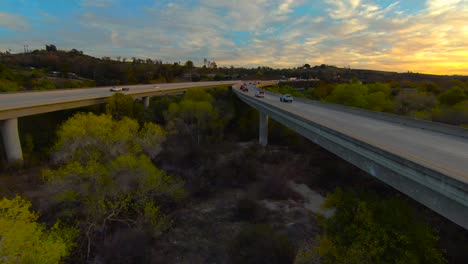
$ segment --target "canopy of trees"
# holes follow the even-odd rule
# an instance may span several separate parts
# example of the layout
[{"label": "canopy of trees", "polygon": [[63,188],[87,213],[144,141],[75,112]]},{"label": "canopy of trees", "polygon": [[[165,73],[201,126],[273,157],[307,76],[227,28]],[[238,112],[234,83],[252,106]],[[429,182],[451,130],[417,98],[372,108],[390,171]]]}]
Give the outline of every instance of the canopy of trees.
[{"label": "canopy of trees", "polygon": [[61,228],[57,222],[50,230],[36,221],[40,215],[30,210],[31,203],[17,195],[15,198],[11,199],[4,198],[0,200],[0,262],[9,264],[20,263],[36,263],[53,264],[60,263],[64,257],[68,256],[74,244],[74,240],[77,234],[76,230],[72,228]]},{"label": "canopy of trees", "polygon": [[388,263],[446,263],[444,256],[436,247],[438,238],[434,229],[417,218],[410,208],[400,199],[394,199],[383,200],[370,193],[360,193],[346,192],[338,189],[333,193],[328,195],[323,207],[328,208],[336,208],[335,214],[330,218],[321,220],[325,233],[316,249],[317,253],[322,257],[322,263],[341,263],[358,264],[367,263],[371,264]]}]

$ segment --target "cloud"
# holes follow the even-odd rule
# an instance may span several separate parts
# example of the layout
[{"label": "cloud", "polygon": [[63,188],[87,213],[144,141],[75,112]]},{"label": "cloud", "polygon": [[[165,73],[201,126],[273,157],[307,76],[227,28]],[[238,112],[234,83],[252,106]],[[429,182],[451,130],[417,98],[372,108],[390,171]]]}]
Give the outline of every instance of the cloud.
[{"label": "cloud", "polygon": [[81,0],[81,4],[86,7],[104,8],[108,7],[112,4],[113,0]]},{"label": "cloud", "polygon": [[14,30],[19,30],[23,31],[29,29],[30,27],[29,23],[27,18],[20,15],[10,13],[2,12],[0,10],[0,27],[3,27]]},{"label": "cloud", "polygon": [[[168,62],[191,60],[199,64],[206,58],[216,61],[218,65],[254,66],[294,67],[305,64],[328,64],[358,68],[369,68],[394,71],[403,71],[468,74],[466,64],[468,60],[468,13],[466,0],[429,0],[415,7],[412,2],[392,2],[376,0],[329,0],[317,1],[295,0],[240,0],[236,1],[220,0],[159,0],[147,5],[130,4],[125,0],[81,1],[82,8],[62,18],[63,28],[55,31],[40,31],[42,36],[37,36],[43,43],[49,38],[57,39],[58,47],[81,49],[96,56],[158,58]],[[9,18],[10,29],[28,28],[18,24],[18,20]],[[24,34],[17,34],[14,40],[27,39]],[[0,25],[6,24],[0,14]]]}]

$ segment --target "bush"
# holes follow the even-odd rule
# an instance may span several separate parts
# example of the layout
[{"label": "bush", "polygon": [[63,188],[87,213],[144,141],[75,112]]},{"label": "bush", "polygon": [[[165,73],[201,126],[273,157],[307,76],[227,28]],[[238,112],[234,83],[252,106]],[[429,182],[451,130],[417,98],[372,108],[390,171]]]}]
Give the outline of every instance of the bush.
[{"label": "bush", "polygon": [[228,246],[228,253],[230,258],[230,262],[234,264],[284,264],[293,263],[296,251],[295,247],[288,237],[275,232],[272,228],[266,225],[255,225],[243,228],[231,242]]},{"label": "bush", "polygon": [[237,202],[235,214],[240,220],[249,221],[255,219],[258,213],[260,208],[257,202],[254,200],[247,198],[243,198],[237,201]]},{"label": "bush", "polygon": [[131,263],[138,263],[142,264],[147,263],[151,263],[151,236],[141,230],[135,229],[119,229],[104,241],[104,246],[99,250],[97,258],[95,259],[100,260],[104,263],[124,264]]},{"label": "bush", "polygon": [[395,98],[394,105],[394,109],[395,113],[402,114],[404,115],[414,111],[429,110],[437,105],[437,100],[435,96],[431,94],[422,93],[418,92],[401,92]]},{"label": "bush", "polygon": [[61,229],[57,222],[49,231],[41,224],[37,222],[38,214],[30,211],[31,203],[18,196],[10,200],[5,198],[0,201],[0,263],[37,263],[52,264],[59,263],[63,258],[67,256],[74,245],[73,240],[77,233],[75,229]]},{"label": "bush", "polygon": [[453,87],[439,95],[439,102],[444,105],[450,105],[448,106],[454,105],[463,101],[467,98],[466,97],[464,90],[458,87]]},{"label": "bush", "polygon": [[327,208],[336,208],[335,214],[330,219],[320,219],[326,235],[321,237],[320,242],[315,251],[322,257],[322,263],[326,264],[330,263],[370,263],[374,264],[385,263],[429,263],[440,264],[446,262],[442,254],[436,247],[438,239],[436,231],[417,217],[408,205],[398,198],[384,199],[374,194],[368,193],[360,193],[346,192],[339,189],[334,193],[329,194],[323,206]]}]

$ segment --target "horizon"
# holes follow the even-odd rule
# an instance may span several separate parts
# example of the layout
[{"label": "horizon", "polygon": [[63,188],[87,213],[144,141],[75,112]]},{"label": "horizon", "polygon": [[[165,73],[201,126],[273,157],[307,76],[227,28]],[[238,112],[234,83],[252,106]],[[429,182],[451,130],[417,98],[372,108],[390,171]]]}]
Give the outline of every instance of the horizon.
[{"label": "horizon", "polygon": [[216,62],[218,66],[254,68],[264,66],[280,69],[298,67],[305,64],[316,65],[322,64],[360,69],[445,75],[468,75],[468,27],[465,23],[468,19],[468,0],[434,0],[405,2],[382,0],[367,1],[353,0],[326,0],[313,3],[303,0],[246,1],[242,0],[236,4],[226,0],[160,1],[99,0],[49,1],[45,2],[5,0],[0,11],[0,50],[21,53],[27,44],[29,50],[42,49],[48,44],[55,44],[59,50],[70,50],[74,48],[94,57],[132,57],[158,59],[165,61],[193,61],[195,65],[202,65],[204,58]]}]

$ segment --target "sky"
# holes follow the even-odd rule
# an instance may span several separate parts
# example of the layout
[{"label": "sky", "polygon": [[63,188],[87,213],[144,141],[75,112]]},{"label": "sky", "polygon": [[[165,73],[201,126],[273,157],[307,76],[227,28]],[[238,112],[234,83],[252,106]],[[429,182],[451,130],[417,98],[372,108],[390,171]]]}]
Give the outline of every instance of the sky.
[{"label": "sky", "polygon": [[197,65],[202,65],[204,57],[220,66],[289,68],[309,64],[313,66],[323,64],[361,69],[442,74],[455,74],[468,75],[468,0],[404,0],[398,1],[378,0],[150,0],[0,0],[0,51],[22,52],[26,44],[30,50],[43,49],[46,44],[53,44],[64,50],[75,48],[96,57],[133,57],[157,59],[168,62],[192,60]]}]

